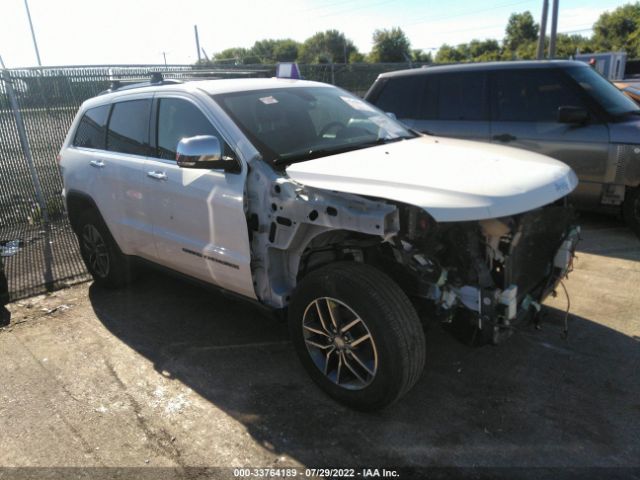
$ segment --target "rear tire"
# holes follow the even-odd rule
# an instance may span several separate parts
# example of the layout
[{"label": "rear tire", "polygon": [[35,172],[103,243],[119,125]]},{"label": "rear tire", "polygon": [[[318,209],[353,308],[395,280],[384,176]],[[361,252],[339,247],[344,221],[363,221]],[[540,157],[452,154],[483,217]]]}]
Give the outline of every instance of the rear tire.
[{"label": "rear tire", "polygon": [[633,231],[640,239],[640,187],[630,188],[632,187],[627,187],[623,207],[623,215],[626,223]]},{"label": "rear tire", "polygon": [[423,329],[413,305],[398,285],[385,274],[370,266],[356,263],[335,263],[312,272],[303,279],[294,293],[289,308],[289,327],[293,344],[303,365],[311,377],[330,397],[357,410],[373,411],[390,405],[409,391],[421,376],[425,361],[425,341]]},{"label": "rear tire", "polygon": [[76,234],[78,238],[82,258],[89,272],[98,286],[109,288],[119,288],[129,284],[134,279],[134,271],[129,258],[121,252],[101,217],[96,211],[90,209],[82,212],[77,223]]}]

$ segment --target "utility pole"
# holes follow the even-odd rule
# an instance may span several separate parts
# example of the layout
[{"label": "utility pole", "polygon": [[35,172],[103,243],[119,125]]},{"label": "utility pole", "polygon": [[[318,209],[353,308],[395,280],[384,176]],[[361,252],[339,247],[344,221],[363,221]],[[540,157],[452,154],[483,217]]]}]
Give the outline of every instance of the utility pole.
[{"label": "utility pole", "polygon": [[201,52],[199,40],[198,29],[197,25],[194,25],[194,29],[195,37],[197,52],[198,62],[202,61],[201,60]]},{"label": "utility pole", "polygon": [[552,12],[551,27],[550,37],[549,52],[549,58],[552,59],[556,56],[557,24],[558,20],[558,16],[559,0],[553,0]]},{"label": "utility pole", "polygon": [[546,30],[547,17],[548,13],[548,0],[543,0],[543,5],[541,21],[540,26],[540,30],[538,42],[536,57],[538,60],[542,60],[544,58]]},{"label": "utility pole", "polygon": [[24,2],[28,19],[34,46],[38,64],[38,66],[42,66],[38,47],[32,21],[28,4],[28,0],[24,0]]},{"label": "utility pole", "polygon": [[166,52],[164,50],[162,53],[164,59],[165,69],[167,66]]}]

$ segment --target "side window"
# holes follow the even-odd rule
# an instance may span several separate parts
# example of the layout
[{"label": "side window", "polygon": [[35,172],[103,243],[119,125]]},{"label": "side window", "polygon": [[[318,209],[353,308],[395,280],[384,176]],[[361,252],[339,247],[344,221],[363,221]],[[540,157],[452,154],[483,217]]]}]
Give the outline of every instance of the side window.
[{"label": "side window", "polygon": [[465,121],[478,121],[487,119],[486,108],[485,82],[486,75],[481,72],[470,72],[468,73],[453,73],[438,75],[439,89],[437,96],[438,100],[438,119],[442,120]]},{"label": "side window", "polygon": [[92,108],[86,111],[81,120],[76,131],[73,143],[74,146],[88,148],[101,149],[105,149],[106,131],[106,124],[108,119],[109,105],[106,105],[98,107]]},{"label": "side window", "polygon": [[439,75],[425,75],[424,77],[422,101],[421,100],[419,118],[425,120],[433,120],[438,119],[439,89]]},{"label": "side window", "polygon": [[398,119],[414,119],[418,118],[418,107],[420,103],[422,76],[401,76],[389,78],[379,95],[375,103],[378,108],[385,112],[391,112],[395,114]]},{"label": "side window", "polygon": [[[157,147],[156,158],[175,160],[177,147],[178,143],[184,138],[200,135],[211,135],[220,138],[221,145],[225,145],[223,141],[217,131],[205,116],[196,106],[185,100],[169,98],[159,100],[158,112],[157,141]],[[225,155],[229,150],[225,147]]]},{"label": "side window", "polygon": [[532,69],[528,70],[498,71],[493,74],[494,96],[494,120],[503,121],[553,122],[557,121],[558,107],[566,106],[586,107],[579,95],[554,69]]},{"label": "side window", "polygon": [[107,138],[107,150],[123,153],[141,155],[148,155],[149,120],[151,101],[149,98],[142,100],[136,100],[119,102],[114,104],[109,123]]}]

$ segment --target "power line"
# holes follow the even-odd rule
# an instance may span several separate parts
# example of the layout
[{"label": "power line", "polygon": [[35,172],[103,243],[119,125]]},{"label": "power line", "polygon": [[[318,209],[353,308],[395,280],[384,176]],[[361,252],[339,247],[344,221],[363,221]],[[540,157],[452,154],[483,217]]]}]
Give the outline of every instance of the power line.
[{"label": "power line", "polygon": [[423,17],[413,22],[404,24],[403,26],[410,26],[433,21],[462,17],[484,12],[489,11],[505,8],[513,6],[527,3],[531,3],[537,0],[523,0],[518,2],[499,5],[494,7],[486,8],[453,15],[449,15],[438,17],[431,18],[427,17]]},{"label": "power line", "polygon": [[[504,26],[504,23],[495,24],[478,28],[471,29],[467,28],[455,30],[450,30],[442,31],[432,30],[433,33],[439,33],[437,34],[445,33],[449,34],[453,33],[468,32],[474,33]],[[557,33],[563,33],[563,34],[583,31],[592,30],[592,28],[584,28],[581,30],[575,30],[567,31],[565,30]],[[569,26],[566,28],[571,28],[588,27],[584,24],[582,25]]]},{"label": "power line", "polygon": [[307,9],[298,10],[291,12],[293,14],[310,12],[311,11],[321,10],[332,6],[337,6],[342,5],[356,1],[356,0],[344,0],[336,2],[329,4],[320,6]]},{"label": "power line", "polygon": [[[593,27],[584,28],[573,30],[565,30],[556,32],[559,34],[568,34],[592,31]],[[490,28],[494,28],[501,25],[495,25],[491,27],[485,27],[481,29],[466,30],[458,30],[461,31],[478,31],[485,30]],[[438,50],[442,47],[423,47],[419,50]],[[461,42],[464,43],[470,43],[468,42]],[[457,33],[455,32],[449,32],[452,33]],[[575,26],[578,27],[580,26]]]},{"label": "power line", "polygon": [[340,15],[342,14],[365,9],[369,10],[373,7],[376,7],[395,2],[396,0],[387,0],[382,2],[374,4],[370,4],[365,6],[361,6],[354,8],[349,9],[317,16],[316,18],[323,18],[336,15]]},{"label": "power line", "polygon": [[566,34],[583,32],[588,31],[593,31],[593,24],[591,27],[574,30],[558,32],[559,33]]}]

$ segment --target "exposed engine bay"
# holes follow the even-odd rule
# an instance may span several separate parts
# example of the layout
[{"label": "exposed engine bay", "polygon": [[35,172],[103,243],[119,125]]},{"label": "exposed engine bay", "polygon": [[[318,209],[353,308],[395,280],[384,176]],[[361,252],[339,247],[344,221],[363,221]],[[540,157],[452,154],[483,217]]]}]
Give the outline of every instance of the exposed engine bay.
[{"label": "exposed engine bay", "polygon": [[575,248],[579,238],[579,228],[573,225],[573,209],[560,202],[509,217],[463,222],[437,222],[422,208],[395,202],[311,188],[276,174],[255,164],[249,176],[249,192],[264,192],[260,197],[248,195],[247,215],[252,245],[252,268],[257,296],[262,302],[277,308],[284,308],[298,281],[310,271],[331,262],[354,261],[372,264],[394,279],[411,298],[426,300],[432,307],[433,315],[444,323],[453,321],[457,313],[464,312],[479,328],[490,332],[494,343],[510,333],[512,322],[538,310],[543,299],[552,292],[571,268]]},{"label": "exposed engine bay", "polygon": [[573,209],[564,205],[551,205],[517,215],[496,219],[454,223],[435,223],[425,212],[415,208],[402,208],[401,223],[403,227],[392,243],[392,252],[398,266],[406,266],[403,286],[408,293],[432,301],[435,306],[435,314],[442,322],[451,322],[461,307],[475,314],[472,318],[480,329],[491,330],[493,343],[510,333],[511,322],[539,311],[542,300],[555,290],[558,283],[571,269],[575,248],[579,239],[579,228],[573,226]]}]

